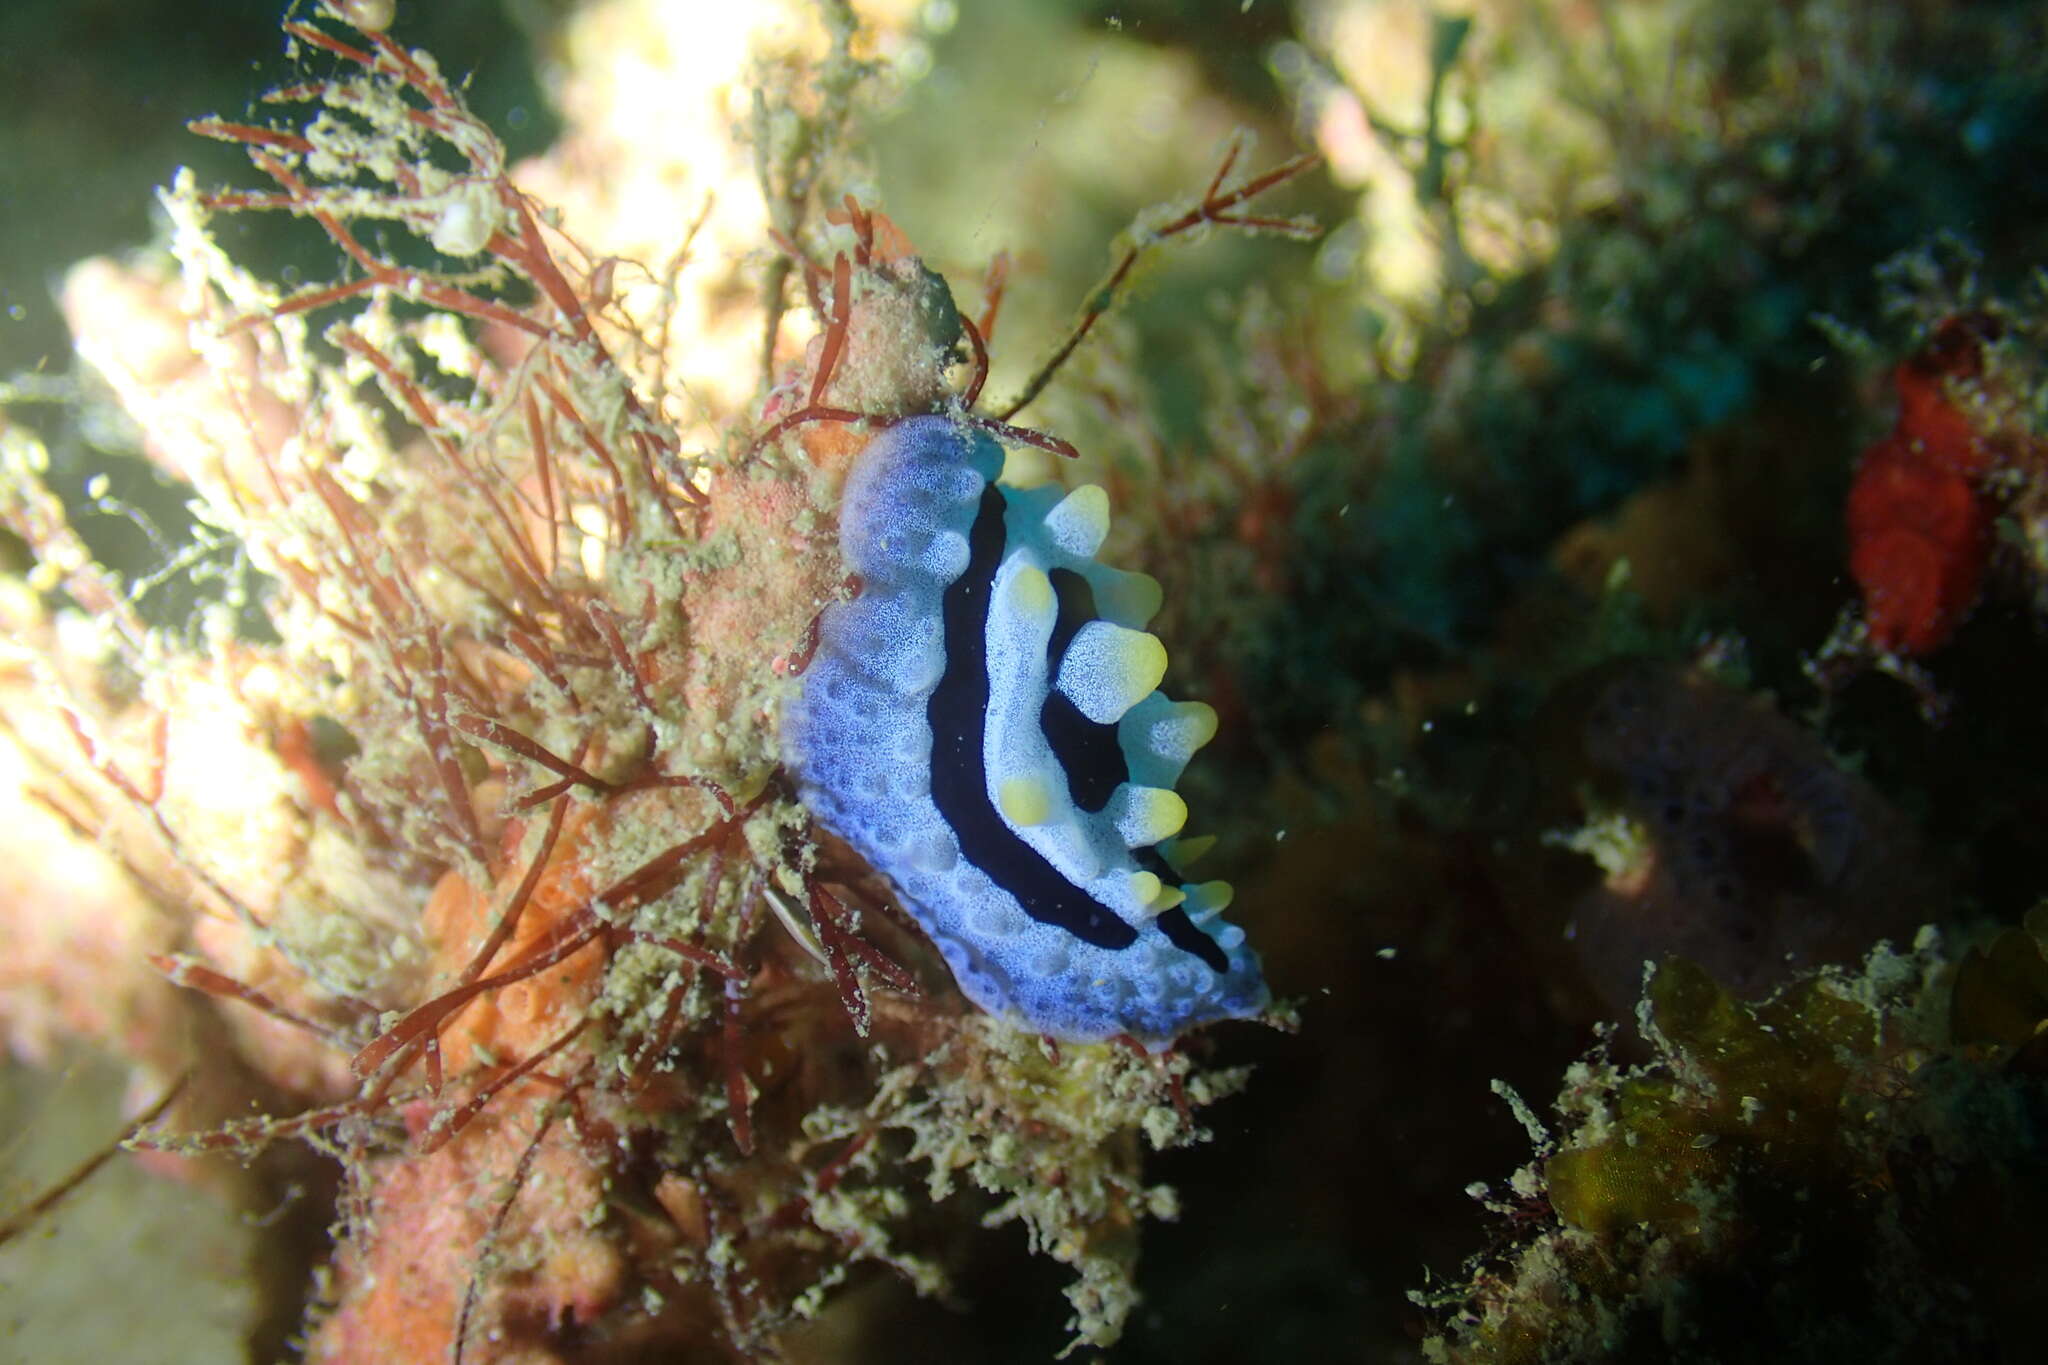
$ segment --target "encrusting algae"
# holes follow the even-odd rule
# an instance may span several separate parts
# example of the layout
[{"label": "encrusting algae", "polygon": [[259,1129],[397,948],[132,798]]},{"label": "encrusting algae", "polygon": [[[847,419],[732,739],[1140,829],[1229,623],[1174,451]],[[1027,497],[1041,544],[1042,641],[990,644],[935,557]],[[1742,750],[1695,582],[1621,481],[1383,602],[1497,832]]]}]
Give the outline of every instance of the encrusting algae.
[{"label": "encrusting algae", "polygon": [[[1416,1297],[1445,1312],[1445,1331],[1425,1344],[1429,1359],[1458,1362],[1791,1360],[1957,1361],[2024,1358],[2044,1263],[2031,1231],[2048,1202],[2037,1153],[2044,1122],[2037,1046],[1983,1043],[1983,1016],[2015,1017],[1981,1003],[2005,988],[1985,983],[1987,958],[1975,951],[1952,973],[1932,932],[1909,954],[1881,946],[1858,973],[1832,969],[1804,976],[1760,1004],[1735,999],[1698,966],[1674,957],[1650,976],[1640,1015],[1654,1055],[1640,1067],[1617,1066],[1602,1049],[1569,1070],[1557,1105],[1562,1127],[1487,1205],[1505,1218],[1500,1245],[1477,1263],[1469,1285]],[[2041,1017],[2036,995],[2022,1008]]]},{"label": "encrusting algae", "polygon": [[[200,650],[150,626],[69,528],[28,433],[6,428],[0,514],[35,556],[27,586],[9,585],[8,734],[55,808],[148,914],[88,989],[58,986],[60,1027],[104,1039],[164,1077],[228,1070],[132,1144],[162,1154],[255,1153],[297,1138],[340,1160],[333,1252],[305,1327],[310,1360],[582,1360],[594,1346],[767,1352],[864,1262],[891,1267],[929,1294],[947,1282],[921,1209],[970,1184],[997,1197],[985,1224],[1022,1223],[1034,1250],[1072,1267],[1075,1342],[1111,1342],[1131,1310],[1139,1226],[1176,1213],[1172,1191],[1143,1182],[1142,1152],[1200,1140],[1194,1112],[1244,1079],[1122,1043],[1052,1045],[965,1007],[930,947],[866,870],[817,839],[773,760],[778,707],[810,655],[818,612],[846,591],[833,533],[838,485],[873,422],[943,408],[1012,440],[1063,450],[1059,439],[974,415],[994,303],[965,327],[946,287],[887,220],[837,191],[832,142],[864,70],[850,13],[828,6],[828,49],[757,113],[759,169],[788,271],[769,272],[767,359],[777,378],[752,420],[719,381],[695,388],[680,333],[712,213],[677,226],[664,271],[585,251],[567,221],[516,185],[500,144],[429,57],[387,36],[378,5],[339,6],[284,26],[304,71],[261,106],[283,121],[199,120],[194,131],[244,149],[265,184],[207,190],[186,173],[163,195],[175,264],[87,262],[66,286],[80,351],[104,374],[159,466],[194,489],[205,545],[245,565],[238,599],[208,616]],[[334,283],[286,289],[238,265],[218,244],[223,220],[280,213],[315,225],[346,264]],[[1160,214],[1129,251],[1212,224],[1304,230],[1232,211],[1308,163],[1233,181],[1230,160],[1195,207]],[[202,1053],[66,1010],[87,997],[159,1014],[211,1001]],[[822,332],[793,364],[776,331],[787,281],[803,285]],[[578,174],[558,159],[535,182]]]}]

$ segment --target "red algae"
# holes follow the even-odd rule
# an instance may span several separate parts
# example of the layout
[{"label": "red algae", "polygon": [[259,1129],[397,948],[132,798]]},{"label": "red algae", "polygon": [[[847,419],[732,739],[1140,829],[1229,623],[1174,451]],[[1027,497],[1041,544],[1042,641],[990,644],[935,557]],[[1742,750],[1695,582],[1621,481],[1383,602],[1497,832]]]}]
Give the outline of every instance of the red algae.
[{"label": "red algae", "polygon": [[1957,317],[1944,322],[1924,348],[1898,366],[1893,376],[1899,408],[1893,431],[1862,454],[1849,495],[1846,514],[1852,573],[1862,590],[1871,644],[1880,651],[1924,656],[1944,643],[1977,602],[1989,558],[1994,504],[1984,482],[1997,465],[1992,450],[1947,392],[1949,381],[1975,379],[1983,373],[1982,344],[1998,335],[1989,318]]},{"label": "red algae", "polygon": [[[67,301],[80,343],[145,430],[150,459],[194,490],[212,527],[269,580],[242,599],[265,614],[272,643],[244,642],[222,614],[206,657],[149,627],[76,538],[25,446],[12,460],[4,519],[37,558],[36,581],[100,612],[90,650],[56,639],[36,602],[21,611],[44,638],[39,686],[64,724],[48,766],[80,775],[79,826],[125,859],[168,930],[145,941],[190,1006],[226,1022],[207,1067],[248,1080],[242,1092],[135,1136],[154,1152],[246,1154],[300,1140],[339,1160],[333,1251],[308,1317],[313,1360],[555,1361],[606,1347],[764,1355],[866,1265],[942,1290],[930,1226],[1022,1223],[1033,1248],[1072,1267],[1075,1340],[1107,1344],[1131,1312],[1139,1226],[1174,1212],[1172,1192],[1142,1182],[1141,1151],[1200,1139],[1193,1112],[1243,1079],[1109,1044],[1057,1050],[968,1012],[932,952],[865,872],[816,836],[775,766],[774,720],[820,608],[849,589],[831,523],[845,464],[878,426],[940,408],[1011,441],[1062,450],[1064,441],[971,411],[988,372],[984,342],[900,230],[841,190],[826,164],[761,164],[819,333],[801,355],[781,342],[775,298],[759,401],[689,411],[668,333],[693,226],[665,276],[589,249],[508,168],[503,148],[428,54],[403,47],[373,4],[285,22],[303,69],[263,101],[269,121],[199,120],[193,130],[246,152],[258,186],[202,190],[188,174],[164,195],[178,270],[92,263],[73,273]],[[241,268],[219,246],[220,223],[251,212],[302,219],[340,261],[334,282],[282,286]],[[837,99],[867,71],[843,14],[819,59],[778,95],[811,147],[830,145]],[[1226,184],[1235,149],[1204,196],[1128,247],[1117,280],[1151,244],[1210,225],[1303,232],[1242,207],[1308,161]],[[239,777],[236,805],[209,804],[197,744],[212,732],[216,783]],[[1083,313],[1071,351],[1115,295],[1115,282]],[[620,281],[660,281],[654,307]],[[964,1183],[1001,1202],[948,1199]]]}]

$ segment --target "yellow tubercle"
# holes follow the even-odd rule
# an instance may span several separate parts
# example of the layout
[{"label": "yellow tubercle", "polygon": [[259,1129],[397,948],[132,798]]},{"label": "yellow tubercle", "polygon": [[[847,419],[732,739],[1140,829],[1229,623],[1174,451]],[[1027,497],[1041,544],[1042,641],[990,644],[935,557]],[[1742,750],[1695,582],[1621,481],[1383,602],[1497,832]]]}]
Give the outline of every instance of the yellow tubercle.
[{"label": "yellow tubercle", "polygon": [[1059,686],[1091,720],[1104,724],[1114,723],[1158,687],[1168,661],[1164,645],[1152,635],[1097,619],[1086,624],[1075,638],[1061,666]]},{"label": "yellow tubercle", "polygon": [[1176,702],[1177,717],[1188,727],[1188,746],[1191,751],[1200,749],[1212,741],[1218,730],[1218,716],[1212,706],[1198,701]]},{"label": "yellow tubercle", "polygon": [[1025,565],[1012,576],[1010,592],[1014,607],[1021,614],[1040,617],[1051,615],[1055,611],[1056,603],[1055,594],[1047,575],[1035,566]]},{"label": "yellow tubercle", "polygon": [[1130,786],[1119,792],[1116,819],[1119,831],[1129,848],[1148,847],[1177,834],[1186,822],[1188,811],[1184,800],[1171,789]]},{"label": "yellow tubercle", "polygon": [[1099,485],[1087,484],[1074,489],[1045,515],[1044,523],[1051,538],[1064,550],[1079,557],[1091,557],[1106,537],[1109,525],[1109,506],[1106,492]]},{"label": "yellow tubercle", "polygon": [[1145,632],[1119,629],[1121,633],[1117,638],[1119,658],[1133,694],[1133,703],[1156,689],[1164,675],[1168,660],[1164,645],[1157,637]]},{"label": "yellow tubercle", "polygon": [[1022,776],[1004,779],[998,787],[998,804],[1003,816],[1015,826],[1026,827],[1043,824],[1050,819],[1052,811],[1051,793],[1043,781],[1035,777]]}]

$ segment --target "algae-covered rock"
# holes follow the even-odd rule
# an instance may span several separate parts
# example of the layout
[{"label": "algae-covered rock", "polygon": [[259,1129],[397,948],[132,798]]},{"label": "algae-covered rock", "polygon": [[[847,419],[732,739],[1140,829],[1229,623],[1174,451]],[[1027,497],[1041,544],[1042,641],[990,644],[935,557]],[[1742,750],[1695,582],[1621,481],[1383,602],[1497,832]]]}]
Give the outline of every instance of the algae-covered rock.
[{"label": "algae-covered rock", "polygon": [[2048,1267],[2038,1221],[2048,1203],[2048,1091],[2013,1051],[1958,1042],[1946,1027],[1947,968],[1931,938],[1909,956],[1878,949],[1858,975],[1829,971],[1803,977],[1761,1004],[1743,1003],[1686,961],[1669,960],[1649,979],[1640,1013],[1655,1054],[1645,1065],[1622,1069],[1599,1053],[1571,1070],[1558,1102],[1561,1133],[1513,1183],[1522,1221],[1500,1254],[1476,1265],[1471,1283],[1428,1300],[1449,1311],[1431,1357],[1462,1362],[1966,1361],[2030,1360],[2032,1303]]}]

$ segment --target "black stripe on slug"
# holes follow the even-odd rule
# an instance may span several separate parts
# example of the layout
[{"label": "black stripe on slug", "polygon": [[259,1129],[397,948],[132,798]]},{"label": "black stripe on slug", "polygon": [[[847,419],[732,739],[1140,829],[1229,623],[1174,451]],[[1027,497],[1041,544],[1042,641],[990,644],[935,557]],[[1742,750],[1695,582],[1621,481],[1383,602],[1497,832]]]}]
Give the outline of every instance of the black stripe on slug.
[{"label": "black stripe on slug", "polygon": [[1071,797],[1078,808],[1091,813],[1102,811],[1119,785],[1128,780],[1128,767],[1118,739],[1117,725],[1092,722],[1062,692],[1050,691],[1041,709],[1041,728],[1056,760],[1066,776]]},{"label": "black stripe on slug", "polygon": [[1004,500],[996,485],[986,486],[970,534],[970,563],[942,595],[946,668],[927,705],[932,740],[931,793],[935,805],[956,836],[966,858],[1016,899],[1028,915],[1098,947],[1114,950],[1131,946],[1139,935],[1112,911],[1071,882],[1005,824],[989,797],[983,731],[991,694],[985,643],[994,582],[1005,549]]},{"label": "black stripe on slug", "polygon": [[[1041,709],[1041,729],[1068,783],[1070,795],[1079,808],[1092,814],[1106,807],[1117,786],[1130,778],[1116,723],[1098,723],[1087,718],[1065,695],[1052,686]],[[1086,578],[1071,569],[1053,568],[1048,575],[1057,600],[1057,617],[1047,650],[1047,679],[1056,681],[1063,658],[1080,628],[1098,615],[1094,594]]]},{"label": "black stripe on slug", "polygon": [[1184,907],[1176,906],[1157,915],[1155,922],[1168,940],[1177,948],[1197,957],[1219,975],[1226,974],[1229,964],[1227,955],[1217,942],[1193,923]]},{"label": "black stripe on slug", "polygon": [[1055,624],[1048,643],[1048,660],[1052,668],[1051,676],[1056,676],[1058,666],[1081,627],[1099,615],[1092,587],[1084,576],[1073,570],[1056,566],[1048,572],[1048,579],[1055,592],[1057,607]]},{"label": "black stripe on slug", "polygon": [[[1155,922],[1163,934],[1174,947],[1197,957],[1219,975],[1226,974],[1229,964],[1227,955],[1217,942],[1194,924],[1184,906],[1176,906],[1157,915]],[[1167,886],[1179,885],[1183,878],[1154,845],[1132,851],[1142,869],[1155,873]]]}]

